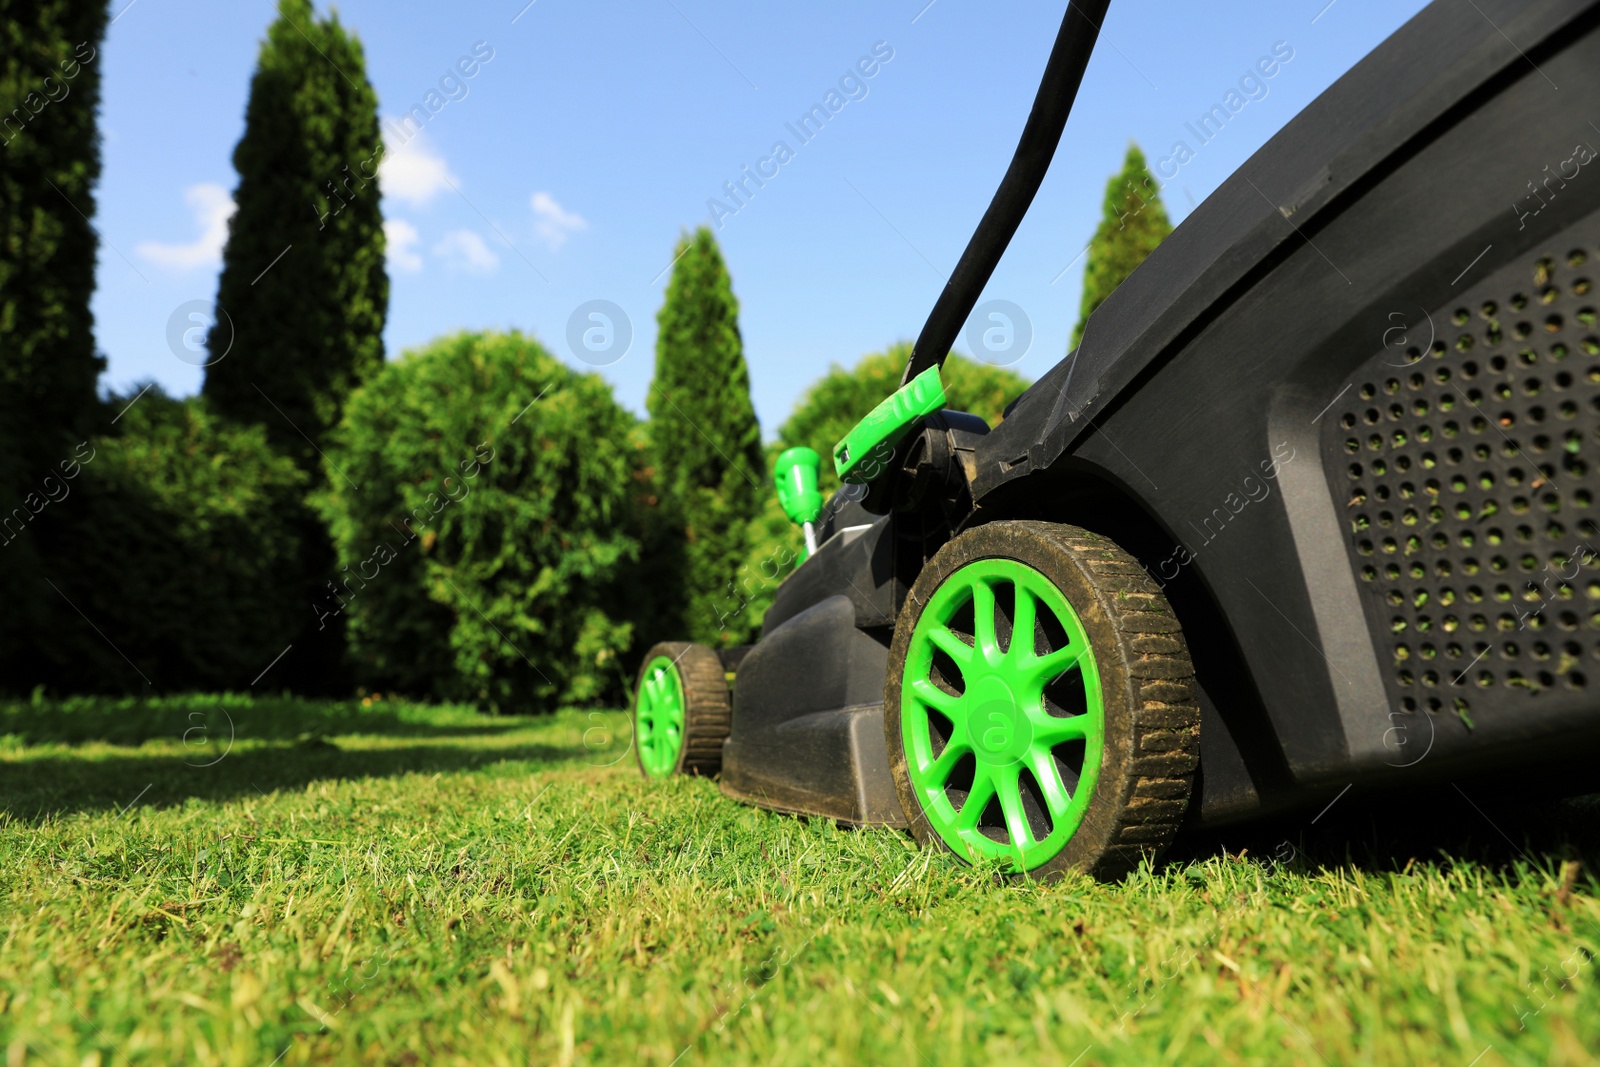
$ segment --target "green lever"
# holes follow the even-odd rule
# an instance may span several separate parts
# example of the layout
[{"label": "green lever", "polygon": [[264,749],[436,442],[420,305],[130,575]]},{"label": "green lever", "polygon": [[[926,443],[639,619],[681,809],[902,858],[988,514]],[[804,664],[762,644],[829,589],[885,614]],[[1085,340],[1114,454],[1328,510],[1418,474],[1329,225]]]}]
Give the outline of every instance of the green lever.
[{"label": "green lever", "polygon": [[816,551],[817,547],[814,524],[820,516],[823,506],[823,498],[818,488],[820,458],[817,452],[807,447],[794,447],[780,454],[774,466],[774,477],[780,503],[789,519],[803,528],[808,556]]},{"label": "green lever", "polygon": [[839,476],[843,482],[869,483],[877,479],[886,469],[894,449],[917,421],[943,408],[948,400],[936,365],[922,372],[878,405],[849,432],[834,448],[834,461]]}]

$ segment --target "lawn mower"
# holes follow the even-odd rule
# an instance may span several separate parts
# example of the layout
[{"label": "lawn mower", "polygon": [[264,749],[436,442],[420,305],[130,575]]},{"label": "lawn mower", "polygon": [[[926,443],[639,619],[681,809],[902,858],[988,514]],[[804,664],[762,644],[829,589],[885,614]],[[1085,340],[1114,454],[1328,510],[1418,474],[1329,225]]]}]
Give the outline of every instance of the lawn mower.
[{"label": "lawn mower", "polygon": [[1074,0],[1068,8],[1013,162],[915,344],[901,387],[837,445],[832,458],[845,486],[824,505],[816,489],[816,454],[787,453],[776,474],[783,503],[815,547],[779,587],[755,645],[730,651],[668,641],[644,656],[633,713],[643,773],[718,775],[725,795],[777,811],[900,828],[967,861],[1035,877],[1073,870],[1113,879],[1156,857],[1181,829],[1220,826],[1326,803],[1353,785],[1361,792],[1487,781],[1502,789],[1592,789],[1600,736],[1600,560],[1600,339],[1593,282],[1600,270],[1600,0],[1443,0],[1430,4],[1308,106],[1208,198],[1092,314],[1077,348],[1024,392],[996,426],[946,408],[939,368],[1033,197],[1052,158],[1110,0]]}]

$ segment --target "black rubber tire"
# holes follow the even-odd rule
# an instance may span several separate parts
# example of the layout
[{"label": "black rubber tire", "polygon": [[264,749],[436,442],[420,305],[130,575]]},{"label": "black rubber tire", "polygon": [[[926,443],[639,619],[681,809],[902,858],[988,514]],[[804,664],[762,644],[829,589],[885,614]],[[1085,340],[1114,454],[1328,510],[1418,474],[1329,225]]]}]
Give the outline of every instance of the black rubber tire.
[{"label": "black rubber tire", "polygon": [[[637,674],[630,717],[637,716],[637,700],[646,667],[660,655],[673,660],[683,687],[685,702],[685,740],[673,773],[712,776],[720,771],[723,743],[729,733],[731,721],[731,696],[721,659],[716,651],[705,645],[687,642],[660,642],[646,652]],[[638,750],[635,745],[635,755],[641,774],[646,774]]]},{"label": "black rubber tire", "polygon": [[999,521],[964,532],[945,545],[921,571],[900,613],[890,649],[884,720],[893,781],[914,836],[925,846],[947,847],[923,817],[908,778],[900,721],[902,677],[911,633],[931,595],[954,571],[976,560],[998,558],[1020,561],[1045,575],[1063,594],[1084,624],[1100,671],[1106,719],[1102,761],[1094,795],[1079,828],[1057,855],[1026,875],[1042,879],[1077,870],[1103,880],[1118,880],[1147,860],[1154,861],[1172,841],[1187,810],[1198,760],[1200,715],[1195,696],[1194,671],[1177,618],[1157,586],[1134,559],[1109,539],[1072,526],[1037,521]]}]

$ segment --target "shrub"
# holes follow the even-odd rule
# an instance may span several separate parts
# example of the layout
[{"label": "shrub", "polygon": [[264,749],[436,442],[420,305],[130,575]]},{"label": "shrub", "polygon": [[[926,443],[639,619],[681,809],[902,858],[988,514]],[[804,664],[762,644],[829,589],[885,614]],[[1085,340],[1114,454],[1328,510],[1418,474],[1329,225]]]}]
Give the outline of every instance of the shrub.
[{"label": "shrub", "polygon": [[318,610],[320,621],[347,615],[356,679],[372,689],[476,703],[484,708],[512,712],[549,711],[560,703],[619,699],[625,682],[621,666],[645,600],[635,579],[640,542],[644,444],[636,419],[618,405],[600,376],[572,372],[531,339],[516,333],[457,333],[405,354],[352,394],[326,458],[326,487],[315,499],[329,524],[343,567]]},{"label": "shrub", "polygon": [[[245,689],[285,649],[303,623],[305,601],[280,579],[298,556],[306,478],[289,459],[273,451],[260,427],[238,427],[214,415],[202,399],[176,400],[153,387],[120,417],[113,435],[93,438],[77,455],[82,462],[75,480],[62,480],[63,495],[40,515],[41,523],[52,521],[53,555],[61,562],[52,578],[74,610],[64,611],[36,680],[62,691],[149,692],[197,689]],[[111,397],[119,410],[133,398]]]}]

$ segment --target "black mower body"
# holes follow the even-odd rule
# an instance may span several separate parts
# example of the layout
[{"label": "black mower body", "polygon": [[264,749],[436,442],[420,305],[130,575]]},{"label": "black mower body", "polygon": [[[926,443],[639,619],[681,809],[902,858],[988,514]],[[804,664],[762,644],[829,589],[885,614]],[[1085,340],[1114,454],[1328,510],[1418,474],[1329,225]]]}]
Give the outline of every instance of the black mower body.
[{"label": "black mower body", "polygon": [[[1350,783],[1377,789],[1485,775],[1537,782],[1600,754],[1600,293],[1600,25],[1598,0],[1441,0],[1425,9],[1309,106],[1188,217],[1091,317],[1079,348],[1033,384],[990,433],[949,431],[962,490],[942,536],[1001,519],[1049,519],[1105,534],[1137,557],[1174,605],[1196,668],[1202,714],[1200,772],[1190,820],[1215,825],[1331,796]],[[765,806],[861,823],[905,824],[890,778],[881,719],[888,646],[907,591],[942,534],[925,516],[882,506],[854,488],[829,503],[819,550],[786,580],[738,674],[722,774],[726,792]]]}]

